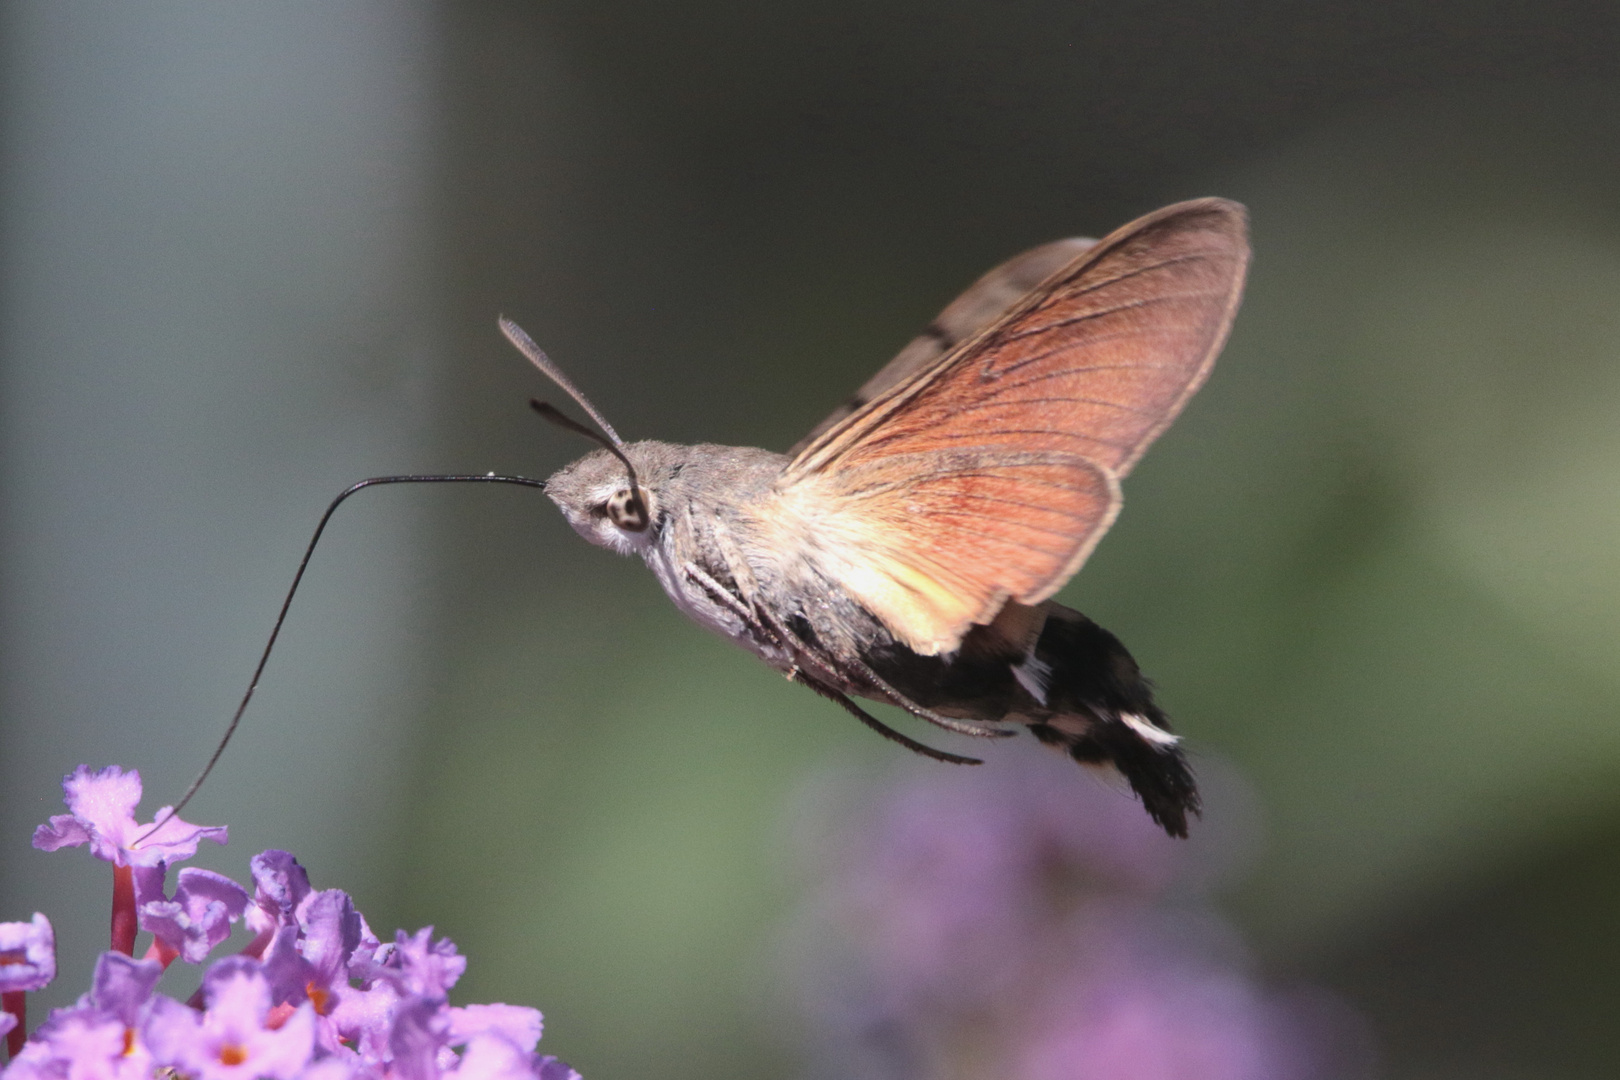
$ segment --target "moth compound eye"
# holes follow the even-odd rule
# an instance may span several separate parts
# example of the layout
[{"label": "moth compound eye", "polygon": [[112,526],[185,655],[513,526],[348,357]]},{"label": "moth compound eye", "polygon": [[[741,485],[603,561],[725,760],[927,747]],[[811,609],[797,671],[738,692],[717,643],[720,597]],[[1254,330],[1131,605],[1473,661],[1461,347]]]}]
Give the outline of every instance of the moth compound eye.
[{"label": "moth compound eye", "polygon": [[607,515],[614,525],[625,531],[638,533],[646,530],[650,523],[650,517],[646,506],[639,494],[631,489],[627,488],[616,491],[606,504]]}]

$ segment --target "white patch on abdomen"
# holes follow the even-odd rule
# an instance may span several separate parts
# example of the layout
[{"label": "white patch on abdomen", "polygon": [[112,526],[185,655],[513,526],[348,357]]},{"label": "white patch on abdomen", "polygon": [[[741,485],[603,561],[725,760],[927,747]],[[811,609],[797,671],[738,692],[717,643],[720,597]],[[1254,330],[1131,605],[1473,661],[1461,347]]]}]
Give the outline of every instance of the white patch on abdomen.
[{"label": "white patch on abdomen", "polygon": [[1180,740],[1179,736],[1159,728],[1140,715],[1129,713],[1121,713],[1118,718],[1144,739],[1157,746],[1176,746]]},{"label": "white patch on abdomen", "polygon": [[1011,671],[1021,686],[1043,706],[1048,704],[1047,693],[1050,681],[1051,669],[1050,665],[1030,654],[1020,663],[1011,665]]}]

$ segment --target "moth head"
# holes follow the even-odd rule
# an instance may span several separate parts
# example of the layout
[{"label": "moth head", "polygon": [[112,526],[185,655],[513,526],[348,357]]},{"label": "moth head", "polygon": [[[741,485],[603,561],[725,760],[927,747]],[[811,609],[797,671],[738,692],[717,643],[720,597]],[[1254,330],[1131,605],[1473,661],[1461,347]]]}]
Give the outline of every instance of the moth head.
[{"label": "moth head", "polygon": [[[545,419],[600,444],[604,449],[576,462],[547,480],[547,491],[563,510],[575,528],[593,542],[625,552],[642,547],[653,521],[650,497],[639,481],[637,464],[631,459],[629,448],[597,409],[520,327],[503,316],[497,321],[503,333],[520,352],[587,411],[599,431],[578,423],[547,403],[532,399],[529,404]],[[603,458],[613,463],[608,470],[622,469],[620,484],[603,483],[601,475]]]},{"label": "moth head", "polygon": [[556,503],[572,527],[589,541],[627,555],[639,551],[654,540],[659,500],[652,479],[658,468],[645,451],[646,444],[629,444],[620,451],[634,464],[637,480],[633,483],[625,464],[615,454],[605,449],[590,453],[553,474],[546,482],[546,494]]}]

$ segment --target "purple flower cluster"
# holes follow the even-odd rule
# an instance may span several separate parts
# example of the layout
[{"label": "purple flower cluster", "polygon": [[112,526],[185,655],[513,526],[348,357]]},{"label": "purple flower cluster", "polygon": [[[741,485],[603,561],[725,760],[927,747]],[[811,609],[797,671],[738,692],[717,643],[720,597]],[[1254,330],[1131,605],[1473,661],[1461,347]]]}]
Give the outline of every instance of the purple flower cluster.
[{"label": "purple flower cluster", "polygon": [[840,791],[835,808],[817,816],[815,882],[803,940],[808,998],[819,1028],[837,1033],[816,1043],[827,1075],[916,1080],[1301,1080],[1356,1075],[1366,1062],[1356,1022],[1331,998],[1310,989],[1275,990],[1253,977],[1236,933],[1216,916],[1201,893],[1223,857],[1206,832],[1189,843],[1164,837],[1126,794],[1075,777],[1072,764],[1038,753],[977,770],[916,770],[857,795]]},{"label": "purple flower cluster", "polygon": [[[33,845],[47,851],[83,844],[114,867],[113,948],[97,961],[90,991],[70,1008],[56,1010],[22,1045],[22,992],[40,988],[54,975],[54,943],[47,919],[0,925],[0,989],[7,993],[0,1031],[12,1039],[12,1058],[0,1080],[142,1080],[161,1073],[197,1080],[579,1080],[578,1074],[558,1059],[536,1055],[543,1019],[533,1008],[497,1004],[452,1007],[448,995],[467,965],[450,940],[432,938],[431,927],[382,943],[343,890],[313,890],[304,869],[286,852],[270,850],[252,858],[253,893],[223,875],[192,867],[179,871],[173,896],[165,893],[168,866],[195,854],[200,839],[226,843],[226,829],[194,826],[158,811],[159,828],[137,824],[134,814],[141,795],[139,774],[112,767],[95,772],[83,765],[63,780],[68,812],[36,830]],[[201,964],[241,920],[253,937],[239,954],[214,961],[193,999],[184,1003],[156,992],[163,972],[175,958]],[[154,939],[142,959],[133,956],[137,926]]]}]

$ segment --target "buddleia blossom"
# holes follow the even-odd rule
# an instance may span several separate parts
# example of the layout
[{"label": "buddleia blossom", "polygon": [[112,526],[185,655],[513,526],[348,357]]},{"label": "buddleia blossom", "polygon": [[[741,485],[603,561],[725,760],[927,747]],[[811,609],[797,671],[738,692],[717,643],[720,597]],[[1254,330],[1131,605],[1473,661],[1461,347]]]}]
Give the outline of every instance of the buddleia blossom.
[{"label": "buddleia blossom", "polygon": [[1358,1075],[1365,1059],[1355,1019],[1327,995],[1302,987],[1277,988],[1257,977],[1237,935],[1210,907],[1206,885],[1230,858],[1205,832],[1191,842],[1172,840],[1153,827],[1127,793],[1076,779],[1067,763],[1041,754],[1007,758],[978,771],[920,769],[859,791],[842,791],[814,814],[814,887],[802,928],[804,984],[819,1035],[812,1041],[822,1074],[849,1080],[1317,1080]]},{"label": "buddleia blossom", "polygon": [[[195,1080],[581,1080],[564,1062],[535,1053],[543,1029],[541,1013],[532,1008],[501,1004],[452,1006],[448,994],[466,968],[466,957],[428,928],[381,943],[345,891],[314,889],[295,858],[285,851],[265,851],[252,859],[253,894],[224,875],[195,868],[180,869],[172,897],[164,891],[170,865],[193,855],[200,839],[225,843],[225,828],[192,825],[158,812],[159,829],[135,823],[141,785],[137,772],[81,767],[63,781],[69,812],[36,829],[34,845],[46,851],[83,845],[114,867],[113,947],[97,961],[90,991],[71,1007],[57,1010],[24,1042],[23,992],[43,986],[55,969],[50,923],[37,914],[32,923],[0,924],[0,988],[7,991],[0,1029],[11,1041],[11,1059],[0,1080],[146,1080],[166,1076]],[[213,960],[192,1000],[182,1002],[158,992],[164,970],[176,959],[200,965],[240,920],[252,936],[240,953]],[[133,956],[137,927],[153,936],[143,958]]]},{"label": "buddleia blossom", "polygon": [[30,922],[0,923],[0,993],[24,992],[41,989],[52,981],[56,972],[54,929],[45,915],[36,912]]},{"label": "buddleia blossom", "polygon": [[43,913],[35,913],[30,922],[0,922],[0,1036],[4,1036],[9,1054],[15,1056],[22,1046],[26,1013],[26,993],[44,988],[53,980],[56,971],[54,929]]},{"label": "buddleia blossom", "polygon": [[[171,807],[161,807],[150,824],[140,825],[134,815],[143,793],[139,773],[113,765],[95,772],[83,764],[63,779],[64,800],[71,813],[53,816],[34,831],[33,846],[44,851],[88,844],[93,856],[118,866],[153,867],[192,858],[203,838],[224,845],[229,833],[225,827],[196,826],[170,815]],[[162,825],[153,832],[153,824],[161,821]]]}]

